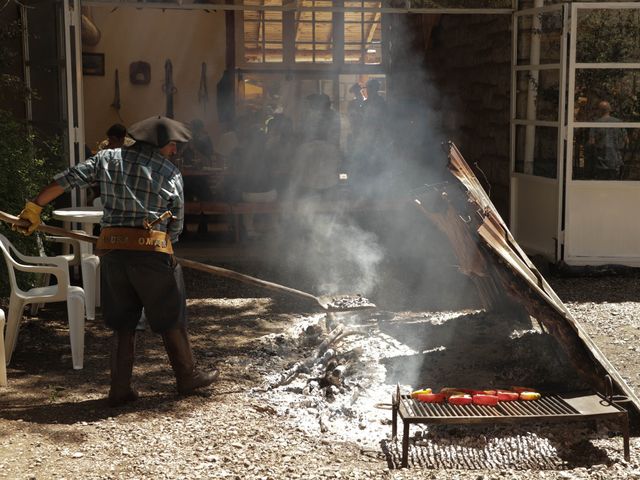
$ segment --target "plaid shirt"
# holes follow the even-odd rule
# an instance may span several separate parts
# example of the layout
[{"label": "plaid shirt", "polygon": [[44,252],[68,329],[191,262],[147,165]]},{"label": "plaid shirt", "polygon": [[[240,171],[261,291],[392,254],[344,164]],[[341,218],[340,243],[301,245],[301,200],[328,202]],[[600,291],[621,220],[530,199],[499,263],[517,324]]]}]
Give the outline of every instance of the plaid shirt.
[{"label": "plaid shirt", "polygon": [[166,222],[155,224],[154,229],[168,232],[172,242],[176,243],[183,227],[184,213],[183,180],[178,168],[160,154],[151,146],[139,144],[128,148],[102,150],[84,162],[74,166],[54,176],[54,180],[67,191],[74,187],[85,188],[97,182],[99,185],[104,214],[101,223],[102,227],[143,227],[143,220],[153,221],[166,211],[170,209],[174,218]]}]

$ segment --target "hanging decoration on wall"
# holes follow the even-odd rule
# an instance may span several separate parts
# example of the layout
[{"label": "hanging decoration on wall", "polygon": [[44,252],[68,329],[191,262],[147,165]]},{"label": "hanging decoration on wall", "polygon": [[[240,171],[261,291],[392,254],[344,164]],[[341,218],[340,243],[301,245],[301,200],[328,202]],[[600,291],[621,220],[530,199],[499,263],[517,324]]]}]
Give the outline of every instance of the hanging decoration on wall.
[{"label": "hanging decoration on wall", "polygon": [[203,110],[205,113],[206,111],[207,104],[209,100],[206,76],[206,71],[207,67],[205,62],[202,62],[201,66],[201,70],[200,83],[198,94],[198,102],[202,104]]},{"label": "hanging decoration on wall", "polygon": [[111,105],[114,108],[119,112],[119,111],[121,107],[120,90],[119,81],[119,73],[118,69],[115,69],[115,78],[114,95],[114,99]]},{"label": "hanging decoration on wall", "polygon": [[163,86],[163,91],[166,97],[166,111],[165,116],[169,118],[174,118],[174,113],[173,98],[177,90],[173,82],[172,75],[173,70],[172,67],[172,63],[170,59],[167,59],[165,63],[165,82]]},{"label": "hanging decoration on wall", "polygon": [[142,61],[138,61],[136,62],[132,62],[129,67],[129,78],[131,83],[135,85],[145,85],[150,83],[150,63]]}]

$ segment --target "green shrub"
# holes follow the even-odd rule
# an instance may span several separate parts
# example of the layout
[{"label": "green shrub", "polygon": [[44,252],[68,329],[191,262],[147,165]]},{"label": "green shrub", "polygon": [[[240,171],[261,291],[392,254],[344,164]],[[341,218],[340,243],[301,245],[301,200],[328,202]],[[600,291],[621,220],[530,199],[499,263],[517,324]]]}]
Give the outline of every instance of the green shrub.
[{"label": "green shrub", "polygon": [[[54,139],[47,139],[38,136],[9,112],[0,110],[0,179],[0,210],[17,216],[22,209],[26,200],[34,198],[42,187],[50,182],[54,173],[61,170],[63,166],[63,162],[60,152],[59,142]],[[26,237],[16,232],[11,231],[10,226],[0,222],[0,233],[4,234],[22,253],[37,255],[36,241],[34,236]],[[5,263],[3,260],[0,264],[0,298],[6,299],[9,293],[9,286]],[[32,277],[25,277],[20,280],[32,285],[36,278]],[[50,207],[43,211],[42,217],[45,221],[49,219]]]}]

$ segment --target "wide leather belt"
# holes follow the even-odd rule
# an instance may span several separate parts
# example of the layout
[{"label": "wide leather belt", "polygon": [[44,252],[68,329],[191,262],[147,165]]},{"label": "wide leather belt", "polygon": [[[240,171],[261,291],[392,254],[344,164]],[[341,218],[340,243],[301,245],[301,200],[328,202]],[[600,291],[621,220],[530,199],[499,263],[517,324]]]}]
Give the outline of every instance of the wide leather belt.
[{"label": "wide leather belt", "polygon": [[125,250],[148,251],[173,254],[173,248],[169,237],[167,233],[162,231],[133,228],[119,227],[104,227],[101,231],[96,248],[99,250]]}]

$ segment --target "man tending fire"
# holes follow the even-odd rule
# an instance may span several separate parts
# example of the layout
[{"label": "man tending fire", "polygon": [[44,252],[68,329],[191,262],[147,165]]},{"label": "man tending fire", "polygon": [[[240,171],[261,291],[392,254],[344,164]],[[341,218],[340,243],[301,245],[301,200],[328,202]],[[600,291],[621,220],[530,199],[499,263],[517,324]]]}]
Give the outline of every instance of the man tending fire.
[{"label": "man tending fire", "polygon": [[115,407],[137,400],[139,394],[130,386],[134,359],[136,327],[144,307],[147,320],[152,330],[162,335],[165,348],[175,374],[179,394],[187,395],[214,382],[219,372],[200,372],[196,369],[186,329],[186,297],[182,269],[175,259],[172,247],[182,230],[184,214],[183,182],[179,169],[168,160],[176,153],[177,144],[189,141],[192,133],[181,123],[165,117],[152,117],[132,125],[128,134],[137,142],[132,146],[100,151],[93,157],[54,176],[54,180],[40,192],[34,200],[27,202],[19,217],[32,223],[28,228],[14,227],[28,236],[39,226],[41,209],[63,193],[75,187],[86,188],[95,182],[99,183],[104,213],[98,251],[101,256],[101,291],[105,324],[114,331],[111,358],[111,383],[108,399],[109,405]]}]

